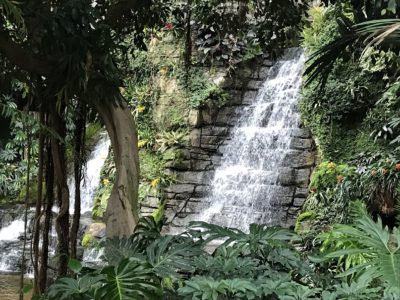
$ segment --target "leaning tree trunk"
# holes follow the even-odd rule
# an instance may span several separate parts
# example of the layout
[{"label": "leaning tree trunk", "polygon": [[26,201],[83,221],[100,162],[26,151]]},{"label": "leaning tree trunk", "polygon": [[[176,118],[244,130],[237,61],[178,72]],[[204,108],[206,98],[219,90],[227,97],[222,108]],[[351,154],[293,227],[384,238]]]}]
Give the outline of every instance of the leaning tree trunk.
[{"label": "leaning tree trunk", "polygon": [[120,236],[128,236],[132,234],[138,220],[138,198],[139,176],[139,163],[137,143],[137,133],[134,119],[128,107],[125,103],[112,103],[112,101],[96,102],[94,104],[105,124],[110,137],[114,153],[114,157],[116,169],[116,176],[113,188],[108,203],[106,211],[106,233],[108,237]]}]

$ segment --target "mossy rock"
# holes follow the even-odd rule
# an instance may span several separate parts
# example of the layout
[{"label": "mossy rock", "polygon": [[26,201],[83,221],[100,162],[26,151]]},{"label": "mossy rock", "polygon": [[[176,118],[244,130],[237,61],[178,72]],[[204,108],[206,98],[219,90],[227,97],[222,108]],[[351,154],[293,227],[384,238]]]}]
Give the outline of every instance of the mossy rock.
[{"label": "mossy rock", "polygon": [[311,211],[308,211],[301,213],[298,217],[296,221],[296,222],[294,231],[299,234],[303,234],[308,232],[311,230],[312,226],[312,222],[316,217],[317,216],[315,212]]},{"label": "mossy rock", "polygon": [[93,242],[94,238],[91,234],[87,233],[83,236],[81,243],[82,247],[86,248],[90,247],[91,243]]}]

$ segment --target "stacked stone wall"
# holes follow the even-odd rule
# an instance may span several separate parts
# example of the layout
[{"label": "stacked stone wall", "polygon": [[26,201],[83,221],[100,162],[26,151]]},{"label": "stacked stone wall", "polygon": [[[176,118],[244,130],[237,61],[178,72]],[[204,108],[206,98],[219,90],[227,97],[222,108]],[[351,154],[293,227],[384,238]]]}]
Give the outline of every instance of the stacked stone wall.
[{"label": "stacked stone wall", "polygon": [[[208,195],[211,191],[211,183],[213,179],[215,170],[220,166],[231,131],[237,122],[242,110],[256,98],[260,88],[267,77],[270,68],[274,63],[265,57],[239,68],[235,75],[222,79],[222,86],[230,95],[229,100],[224,106],[219,108],[211,105],[190,112],[189,121],[191,128],[189,146],[182,151],[182,160],[168,163],[167,172],[176,178],[176,183],[166,188],[166,212],[167,222],[166,231],[173,233],[182,231],[190,221],[196,220],[196,216],[209,207]],[[309,130],[302,128],[291,131],[291,150],[285,159],[287,164],[282,168],[277,182],[271,183],[277,196],[271,205],[284,207],[282,216],[279,215],[280,225],[287,227],[294,225],[295,220],[308,194],[309,179],[315,164],[316,148]],[[142,213],[149,213],[157,207],[158,199],[150,197],[142,205]]]}]

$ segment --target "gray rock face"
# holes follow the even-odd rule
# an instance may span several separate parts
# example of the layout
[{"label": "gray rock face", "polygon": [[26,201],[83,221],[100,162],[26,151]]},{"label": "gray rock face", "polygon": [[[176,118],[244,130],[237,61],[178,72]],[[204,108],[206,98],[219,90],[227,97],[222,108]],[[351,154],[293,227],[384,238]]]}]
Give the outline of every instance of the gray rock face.
[{"label": "gray rock face", "polygon": [[[188,122],[192,129],[189,136],[190,143],[188,147],[189,157],[178,163],[169,162],[170,173],[178,179],[176,183],[165,189],[167,226],[163,229],[169,233],[180,233],[192,221],[196,220],[196,216],[210,206],[208,196],[212,190],[210,184],[213,179],[214,171],[221,163],[232,128],[238,122],[238,118],[248,106],[256,99],[258,92],[269,72],[273,62],[266,56],[263,60],[239,69],[233,77],[223,80],[223,87],[230,95],[229,100],[224,107],[220,108],[210,106],[190,112]],[[279,214],[280,225],[288,227],[293,226],[296,218],[308,194],[308,186],[310,174],[315,164],[315,146],[309,130],[304,127],[290,131],[291,140],[290,151],[285,159],[285,165],[279,172],[278,179],[274,182],[266,180],[269,185],[265,187],[265,193],[272,191],[278,196],[271,202],[272,208]],[[156,199],[150,199],[142,206],[145,211],[156,204]],[[263,199],[262,192],[257,199],[253,199],[252,204],[261,208]],[[262,223],[262,210],[259,214]],[[229,208],[234,212],[236,207]],[[244,204],[234,203],[239,206]],[[221,219],[225,217],[221,214]]]}]

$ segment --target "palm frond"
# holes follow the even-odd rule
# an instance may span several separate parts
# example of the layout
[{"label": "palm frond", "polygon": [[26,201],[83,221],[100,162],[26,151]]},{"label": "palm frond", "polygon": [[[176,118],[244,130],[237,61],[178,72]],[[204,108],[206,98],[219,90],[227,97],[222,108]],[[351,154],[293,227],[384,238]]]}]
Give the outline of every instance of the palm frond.
[{"label": "palm frond", "polygon": [[319,77],[321,77],[320,84],[324,84],[326,81],[335,62],[344,55],[348,47],[356,44],[361,46],[365,50],[372,46],[386,46],[396,48],[400,48],[400,21],[397,19],[380,19],[378,20],[372,20],[353,25],[351,29],[344,34],[311,55],[308,60],[309,65],[305,70],[304,74],[307,78],[305,83],[306,87],[308,85]]},{"label": "palm frond", "polygon": [[369,47],[374,47],[379,46],[383,44],[391,44],[396,47],[400,46],[400,21],[397,19],[382,19],[378,20],[367,21],[359,24],[354,25],[354,29],[356,34],[360,36],[361,40],[364,44],[366,49]]},{"label": "palm frond", "polygon": [[338,59],[342,57],[346,49],[351,45],[357,40],[357,35],[351,32],[351,34],[338,38],[312,54],[308,60],[309,65],[306,69],[304,73],[306,77],[305,85],[307,86],[316,79],[321,76],[321,84],[323,85],[326,81],[332,69],[334,64]]}]

